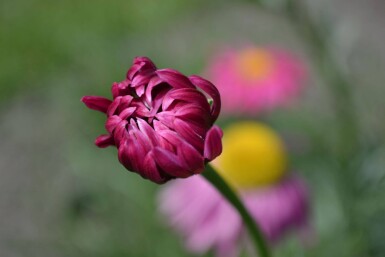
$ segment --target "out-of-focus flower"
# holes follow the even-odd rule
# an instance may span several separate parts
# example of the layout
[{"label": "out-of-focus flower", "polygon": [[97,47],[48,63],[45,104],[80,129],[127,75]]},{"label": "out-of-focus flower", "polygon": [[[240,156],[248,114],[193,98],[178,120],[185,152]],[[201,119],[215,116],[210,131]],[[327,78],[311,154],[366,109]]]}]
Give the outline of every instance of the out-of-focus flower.
[{"label": "out-of-focus flower", "polygon": [[[304,182],[296,176],[286,174],[287,168],[285,154],[282,143],[274,131],[267,126],[257,122],[244,122],[233,125],[225,130],[223,143],[224,151],[213,163],[217,170],[234,188],[238,190],[246,206],[261,228],[264,234],[270,242],[274,243],[290,230],[295,230],[302,234],[308,231],[307,220],[309,208],[308,192]],[[233,257],[238,255],[241,248],[246,234],[240,217],[234,208],[219,194],[215,188],[200,176],[196,176],[185,180],[175,181],[166,186],[160,194],[159,201],[161,212],[169,219],[169,223],[185,237],[187,248],[194,252],[202,253],[213,247],[219,257]]]},{"label": "out-of-focus flower", "polygon": [[240,115],[255,116],[255,114],[286,104],[296,96],[302,87],[306,73],[303,64],[296,58],[289,53],[281,50],[269,48],[259,48],[251,46],[237,50],[225,50],[220,52],[210,60],[206,71],[207,75],[219,89],[222,99],[222,114],[227,115]]},{"label": "out-of-focus flower", "polygon": [[283,143],[279,136],[269,127],[261,123],[251,122],[242,122],[236,123],[226,129],[226,133],[223,139],[224,150],[221,156],[213,162],[213,166],[217,168],[218,172],[231,184],[238,188],[244,189],[267,185],[277,182],[284,176],[287,168],[287,158],[285,148]]},{"label": "out-of-focus flower", "polygon": [[205,163],[214,159],[222,152],[221,142],[222,132],[219,127],[213,125],[219,114],[221,103],[218,91],[212,83],[196,75],[187,77],[175,70],[169,69],[157,69],[151,60],[145,57],[137,57],[128,71],[125,81],[112,84],[113,101],[103,97],[93,96],[86,96],[81,99],[89,108],[108,114],[105,126],[108,134],[99,136],[95,142],[97,146],[102,147],[113,145],[117,147],[119,160],[127,169],[157,183],[163,183],[173,178],[183,178],[203,172]]}]

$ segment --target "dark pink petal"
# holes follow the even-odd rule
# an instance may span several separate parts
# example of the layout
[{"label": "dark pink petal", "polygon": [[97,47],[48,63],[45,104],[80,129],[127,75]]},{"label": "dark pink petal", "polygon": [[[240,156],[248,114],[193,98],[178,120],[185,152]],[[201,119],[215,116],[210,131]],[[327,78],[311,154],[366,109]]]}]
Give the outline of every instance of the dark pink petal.
[{"label": "dark pink petal", "polygon": [[147,154],[153,147],[151,140],[147,135],[138,129],[136,128],[134,128],[132,132],[132,135],[134,135],[133,140],[135,140],[135,143],[141,146],[144,152],[142,158],[142,159],[144,158],[144,154]]},{"label": "dark pink petal", "polygon": [[156,66],[154,64],[149,58],[145,57],[135,57],[133,62],[133,66],[128,70],[126,77],[131,80],[138,72],[149,70],[156,70]]},{"label": "dark pink petal", "polygon": [[210,82],[196,75],[193,75],[189,77],[190,81],[199,88],[201,89],[211,97],[213,101],[212,105],[212,109],[211,113],[213,117],[213,122],[216,120],[220,112],[221,107],[221,103],[220,96],[218,89]]},{"label": "dark pink petal", "polygon": [[106,113],[108,108],[112,102],[112,101],[106,98],[97,96],[85,96],[81,98],[81,101],[89,108],[93,110],[96,110],[101,112]]},{"label": "dark pink petal", "polygon": [[105,126],[106,130],[111,134],[114,130],[116,127],[122,120],[119,116],[115,115],[111,116],[107,119]]},{"label": "dark pink petal", "polygon": [[129,108],[131,103],[134,98],[130,95],[124,95],[126,96],[122,96],[119,104],[119,109],[122,109]]},{"label": "dark pink petal", "polygon": [[174,131],[167,129],[168,130],[164,130],[158,131],[158,135],[163,138],[171,144],[175,146],[179,146],[182,142],[183,140],[180,135],[179,135]]},{"label": "dark pink petal", "polygon": [[207,133],[205,140],[204,151],[204,158],[210,161],[214,159],[222,153],[222,144],[221,139],[223,135],[223,133],[221,129],[217,126],[213,126]]},{"label": "dark pink petal", "polygon": [[159,78],[170,85],[175,88],[194,88],[194,86],[186,76],[175,70],[169,69],[164,69],[160,70],[157,70],[156,73],[159,77]]},{"label": "dark pink petal", "polygon": [[138,108],[136,110],[136,114],[140,117],[150,117],[150,112],[149,110],[143,102],[137,99],[131,103],[131,106]]},{"label": "dark pink petal", "polygon": [[174,129],[174,124],[175,116],[173,112],[169,112],[165,111],[167,112],[161,112],[156,115],[156,118],[162,123],[170,129]]},{"label": "dark pink petal", "polygon": [[150,102],[152,101],[152,93],[155,87],[159,86],[163,81],[157,76],[153,76],[149,82],[146,88],[145,96],[147,101]]},{"label": "dark pink petal", "polygon": [[183,163],[178,157],[178,156],[169,151],[166,150],[159,147],[155,147],[153,150],[154,157],[156,162],[161,169],[166,173],[174,177],[185,178],[192,175],[191,174],[187,169],[186,171],[186,167],[183,167]]},{"label": "dark pink petal", "polygon": [[170,90],[168,94],[164,97],[162,105],[163,109],[163,110],[167,110],[172,103],[176,100],[185,101],[183,102],[193,103],[200,106],[205,109],[210,110],[210,107],[206,97],[200,92],[198,91],[194,88],[180,88],[182,89],[178,89]]},{"label": "dark pink petal", "polygon": [[123,120],[127,119],[129,117],[135,112],[136,108],[137,107],[131,107],[124,109],[119,115],[119,117]]},{"label": "dark pink petal", "polygon": [[138,95],[140,97],[144,94],[145,90],[145,85],[141,85],[141,86],[136,87],[135,90],[136,95]]},{"label": "dark pink petal", "polygon": [[169,128],[161,122],[157,120],[154,120],[153,124],[154,130],[158,132],[159,131],[164,130],[168,130]]},{"label": "dark pink petal", "polygon": [[118,149],[118,158],[119,160],[125,168],[131,171],[133,171],[133,167],[132,166],[131,161],[128,154],[128,145],[127,141],[125,141],[121,143]]},{"label": "dark pink petal", "polygon": [[148,84],[151,79],[154,75],[154,72],[152,71],[145,71],[147,72],[143,72],[134,77],[131,83],[132,87],[137,87],[146,84]]},{"label": "dark pink petal", "polygon": [[95,143],[98,147],[103,148],[113,145],[114,145],[114,141],[112,137],[110,136],[112,135],[101,135],[96,138]]},{"label": "dark pink petal", "polygon": [[193,122],[186,121],[185,119],[181,118],[180,120],[184,122],[189,123],[189,125],[192,131],[193,131],[202,138],[204,138],[207,132],[208,128],[204,126],[200,125],[202,124],[197,124]]},{"label": "dark pink petal", "polygon": [[190,144],[195,147],[198,151],[202,152],[203,150],[204,139],[198,134],[193,130],[189,123],[179,119],[175,119],[174,123],[175,125],[175,131],[185,140]]},{"label": "dark pink petal", "polygon": [[137,120],[138,127],[141,132],[147,137],[150,142],[151,142],[152,146],[157,146],[158,144],[158,139],[153,128],[146,122],[143,120],[139,118]]},{"label": "dark pink petal", "polygon": [[115,143],[117,147],[119,147],[122,141],[126,140],[127,139],[129,135],[126,127],[128,123],[127,120],[123,120],[117,124],[113,133]]},{"label": "dark pink petal", "polygon": [[123,97],[119,96],[114,99],[114,100],[108,108],[107,113],[108,116],[110,116],[114,115],[117,109],[120,104],[122,98]]},{"label": "dark pink petal", "polygon": [[119,96],[119,90],[120,92],[119,87],[118,85],[120,85],[116,82],[114,82],[111,88],[112,94],[114,99],[115,98],[118,96]]},{"label": "dark pink petal", "polygon": [[196,124],[200,124],[202,127],[206,128],[211,125],[211,117],[209,113],[203,108],[197,105],[189,104],[177,109],[175,114],[177,117]]},{"label": "dark pink petal", "polygon": [[204,159],[203,157],[196,149],[186,142],[183,142],[182,144],[178,146],[177,151],[177,155],[181,157],[184,161],[186,164],[187,168],[190,172],[194,174],[198,174],[202,172],[204,169]]},{"label": "dark pink petal", "polygon": [[173,152],[175,152],[175,150],[176,146],[180,144],[181,140],[182,140],[176,132],[172,131],[167,128],[168,129],[162,130],[157,130],[158,139],[158,143],[160,147],[166,150]]},{"label": "dark pink petal", "polygon": [[114,99],[119,96],[127,95],[129,92],[129,88],[130,80],[124,80],[124,81],[117,83],[118,82],[114,82],[111,89],[112,93]]},{"label": "dark pink petal", "polygon": [[126,142],[127,146],[126,147],[126,154],[129,159],[132,166],[132,171],[134,171],[140,174],[143,163],[143,160],[145,156],[146,153],[143,145],[140,144],[136,138],[136,136],[133,136],[134,132],[131,131],[129,136]]},{"label": "dark pink petal", "polygon": [[162,104],[164,96],[167,94],[167,90],[165,89],[161,90],[158,93],[153,99],[151,103],[151,108],[150,115],[154,117],[159,110]]},{"label": "dark pink petal", "polygon": [[154,157],[152,152],[149,152],[144,159],[143,164],[144,162],[143,168],[143,172],[142,170],[144,177],[145,177],[156,183],[161,184],[165,183],[168,180],[160,174],[159,170],[156,165]]}]

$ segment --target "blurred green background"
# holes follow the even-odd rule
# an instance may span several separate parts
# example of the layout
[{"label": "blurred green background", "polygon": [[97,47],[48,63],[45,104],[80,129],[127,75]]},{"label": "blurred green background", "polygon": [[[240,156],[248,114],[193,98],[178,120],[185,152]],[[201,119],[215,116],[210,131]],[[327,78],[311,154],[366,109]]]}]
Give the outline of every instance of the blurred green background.
[{"label": "blurred green background", "polygon": [[[314,23],[322,32],[333,62],[343,76],[347,78],[351,106],[340,107],[348,113],[354,108],[353,119],[345,119],[338,114],[338,102],[344,103],[344,91],[336,100],[335,91],[326,78],[329,69],[319,69],[314,48],[301,34],[298,24],[281,12],[279,7],[285,4],[285,0],[266,1],[262,8],[252,1],[203,1],[153,0],[85,1],[1,0],[0,5],[0,131],[2,137],[0,147],[0,256],[89,256],[98,257],[191,256],[184,250],[182,240],[166,226],[156,211],[156,193],[159,187],[128,172],[118,163],[115,148],[97,149],[93,144],[94,137],[104,132],[104,117],[86,109],[79,99],[84,95],[109,95],[112,82],[122,80],[135,55],[148,55],[160,67],[173,67],[187,74],[200,74],[208,57],[220,46],[245,42],[278,46],[293,52],[304,60],[309,67],[310,76],[307,88],[299,100],[289,109],[276,111],[263,118],[284,136],[291,151],[291,166],[308,180],[313,196],[313,222],[317,235],[316,244],[304,249],[298,241],[290,235],[274,249],[275,256],[385,256],[385,147],[383,143],[385,134],[384,110],[385,80],[385,31],[384,2],[379,0],[360,1],[343,0],[303,1]],[[341,154],[341,126],[348,129],[353,126],[358,130],[357,144],[346,150],[348,155]],[[346,145],[350,147],[349,137],[345,136]]]}]

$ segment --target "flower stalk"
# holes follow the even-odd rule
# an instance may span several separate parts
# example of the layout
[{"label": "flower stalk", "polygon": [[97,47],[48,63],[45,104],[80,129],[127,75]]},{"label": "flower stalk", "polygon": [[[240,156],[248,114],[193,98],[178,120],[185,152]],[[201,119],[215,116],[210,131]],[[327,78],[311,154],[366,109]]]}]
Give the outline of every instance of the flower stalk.
[{"label": "flower stalk", "polygon": [[270,252],[260,228],[256,223],[240,199],[223,178],[216,172],[212,166],[208,164],[205,170],[202,174],[205,178],[208,181],[224,196],[239,213],[244,223],[248,230],[257,251],[260,257],[271,257]]}]

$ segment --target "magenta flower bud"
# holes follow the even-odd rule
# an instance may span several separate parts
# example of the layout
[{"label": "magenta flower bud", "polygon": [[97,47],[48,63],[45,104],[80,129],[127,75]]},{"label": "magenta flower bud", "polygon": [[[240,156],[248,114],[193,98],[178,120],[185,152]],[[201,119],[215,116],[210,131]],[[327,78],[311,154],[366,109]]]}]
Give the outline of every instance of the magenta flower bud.
[{"label": "magenta flower bud", "polygon": [[85,96],[81,100],[91,109],[106,113],[107,119],[105,126],[108,134],[99,136],[94,143],[99,147],[106,147],[112,145],[117,146],[119,161],[129,170],[157,183],[163,183],[174,178],[185,178],[202,172],[206,163],[217,157],[222,152],[222,130],[218,127],[213,125],[219,114],[221,105],[219,93],[215,86],[207,80],[195,75],[187,77],[175,70],[169,69],[158,69],[148,57],[136,57],[124,81],[112,85],[113,100],[95,96]]}]

